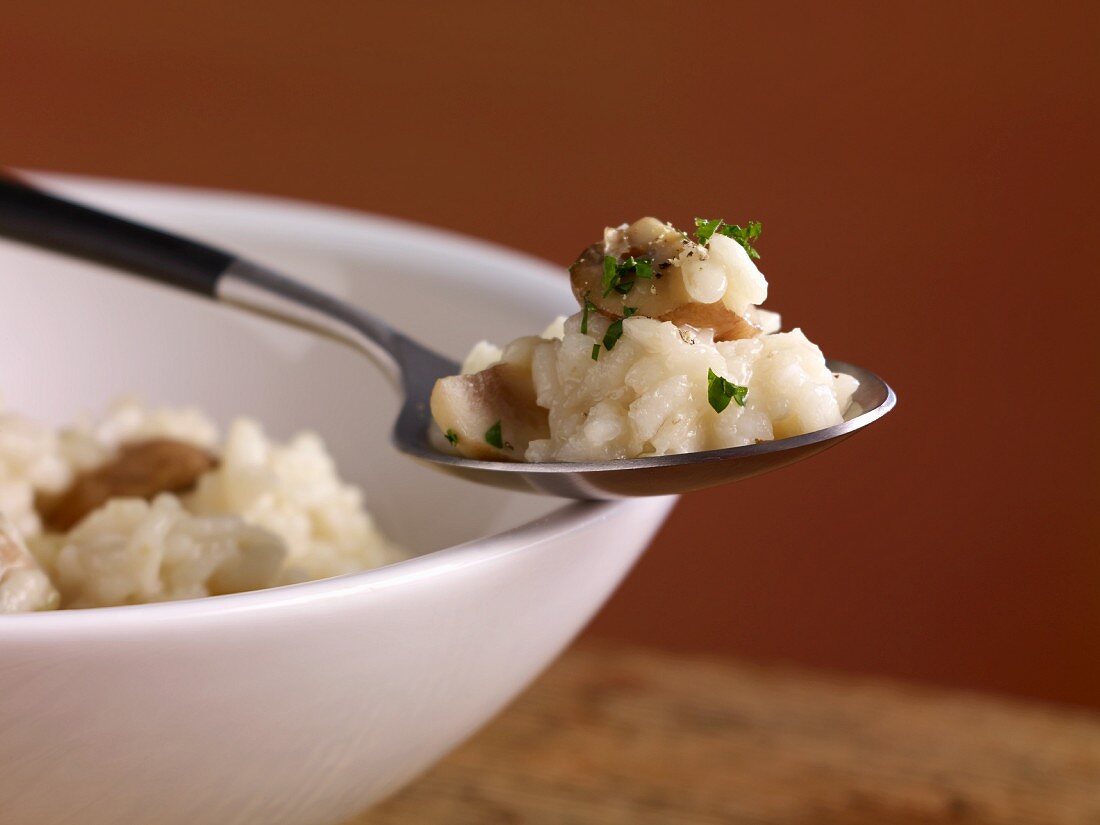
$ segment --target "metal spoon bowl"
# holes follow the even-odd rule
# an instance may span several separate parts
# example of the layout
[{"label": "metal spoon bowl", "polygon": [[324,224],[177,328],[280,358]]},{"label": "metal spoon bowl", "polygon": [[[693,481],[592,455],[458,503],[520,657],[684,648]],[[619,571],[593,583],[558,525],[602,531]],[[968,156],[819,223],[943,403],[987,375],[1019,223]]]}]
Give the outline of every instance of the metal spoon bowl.
[{"label": "metal spoon bowl", "polygon": [[861,383],[853,401],[863,411],[840,424],[804,435],[719,450],[594,462],[506,463],[474,460],[442,453],[425,440],[424,402],[414,403],[407,399],[391,438],[400,451],[446,472],[485,484],[576,499],[607,499],[681,493],[726,484],[773,470],[809,457],[835,445],[890,411],[897,401],[893,390],[878,376],[862,368],[842,362],[828,360],[829,369],[853,376]]},{"label": "metal spoon bowl", "polygon": [[459,364],[427,348],[364,311],[257,264],[206,245],[59,198],[14,179],[0,177],[0,235],[122,269],[136,275],[320,333],[356,347],[378,364],[405,397],[392,434],[392,442],[399,451],[436,469],[482,484],[577,499],[606,499],[679,493],[725,484],[782,467],[822,451],[885,415],[896,403],[895,394],[883,380],[871,372],[843,362],[829,361],[830,369],[852,375],[861,383],[852,401],[860,411],[841,424],[804,435],[722,450],[599,462],[524,463],[470,460],[442,450],[433,444],[429,398],[436,379],[459,372]]}]

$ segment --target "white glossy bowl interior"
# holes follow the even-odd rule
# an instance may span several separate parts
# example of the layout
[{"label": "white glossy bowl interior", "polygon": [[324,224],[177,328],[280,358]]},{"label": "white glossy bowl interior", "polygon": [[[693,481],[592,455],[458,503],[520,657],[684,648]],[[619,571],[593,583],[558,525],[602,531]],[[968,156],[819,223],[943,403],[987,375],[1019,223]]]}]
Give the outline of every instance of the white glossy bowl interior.
[{"label": "white glossy bowl interior", "polygon": [[[202,301],[42,252],[0,242],[0,387],[7,405],[58,423],[101,406],[125,390],[154,402],[198,403],[224,421],[241,412],[259,416],[278,437],[309,426],[323,434],[346,476],[360,484],[387,533],[420,555],[385,569],[268,591],[167,604],[0,617],[0,820],[6,825],[156,823],[160,825],[338,823],[408,781],[481,725],[529,682],[590,618],[639,555],[673,504],[671,498],[574,505],[464,484],[403,460],[386,443],[398,400],[369,361],[337,345]],[[539,328],[572,305],[565,279],[544,263],[469,239],[382,219],[279,200],[54,176],[42,179],[59,191],[230,247],[366,306],[441,351],[461,354],[479,336],[503,341]]]}]

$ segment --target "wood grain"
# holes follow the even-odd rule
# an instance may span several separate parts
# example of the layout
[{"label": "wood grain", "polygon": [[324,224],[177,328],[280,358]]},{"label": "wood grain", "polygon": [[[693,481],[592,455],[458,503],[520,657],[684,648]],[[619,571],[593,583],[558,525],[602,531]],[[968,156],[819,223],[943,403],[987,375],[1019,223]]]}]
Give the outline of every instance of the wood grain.
[{"label": "wood grain", "polygon": [[494,723],[408,789],[347,825],[405,825],[409,823],[521,823],[535,825],[717,825],[721,823],[847,825],[949,823],[965,825],[1081,825],[1100,822],[1100,715],[1091,712],[784,668],[766,668],[713,659],[680,657],[628,648],[586,645],[570,651]]}]

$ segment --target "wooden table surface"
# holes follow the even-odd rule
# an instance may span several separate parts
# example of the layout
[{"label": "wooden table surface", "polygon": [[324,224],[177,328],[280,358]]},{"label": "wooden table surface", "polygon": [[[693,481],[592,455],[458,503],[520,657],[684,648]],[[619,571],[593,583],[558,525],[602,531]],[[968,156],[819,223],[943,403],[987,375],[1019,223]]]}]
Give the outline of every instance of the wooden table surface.
[{"label": "wooden table surface", "polygon": [[921,823],[1046,825],[1100,823],[1100,713],[795,669],[754,666],[723,660],[682,657],[628,648],[585,645],[572,649],[499,718],[413,785],[347,825],[486,824],[696,825],[786,823],[801,825],[914,825]]}]

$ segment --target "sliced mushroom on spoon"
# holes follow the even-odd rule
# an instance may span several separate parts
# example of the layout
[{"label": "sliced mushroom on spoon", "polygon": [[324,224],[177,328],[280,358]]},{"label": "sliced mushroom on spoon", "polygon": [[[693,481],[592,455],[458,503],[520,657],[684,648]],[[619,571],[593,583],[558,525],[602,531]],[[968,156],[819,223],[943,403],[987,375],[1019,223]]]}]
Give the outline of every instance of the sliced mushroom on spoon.
[{"label": "sliced mushroom on spoon", "polygon": [[628,304],[636,314],[680,325],[714,329],[716,341],[748,338],[778,329],[778,315],[757,309],[767,296],[767,284],[742,245],[720,234],[713,235],[705,247],[672,226],[650,216],[629,224],[606,230],[603,241],[586,248],[569,270],[574,295],[582,306],[586,301],[600,313],[613,319],[621,318]]},{"label": "sliced mushroom on spoon", "polygon": [[[685,492],[735,481],[789,464],[827,448],[886,414],[896,404],[892,389],[870,371],[832,360],[829,369],[855,377],[860,383],[852,402],[863,412],[836,425],[799,436],[726,449],[610,461],[530,463],[498,460],[503,454],[474,458],[441,450],[433,441],[430,397],[437,380],[457,375],[458,363],[419,344],[367,312],[230,253],[53,196],[20,181],[0,178],[0,235],[126,270],[130,273],[333,337],[357,348],[373,359],[402,391],[405,399],[391,438],[398,450],[432,467],[472,481],[519,490],[580,499],[604,499]],[[753,312],[758,299],[739,254],[720,240],[704,262],[694,261],[696,254],[671,255],[677,240],[659,220],[645,219],[610,239],[623,245],[608,278],[639,277],[636,254],[630,264],[631,250],[655,256],[658,272],[663,262],[670,279],[669,304],[641,304],[646,298],[639,290],[639,311],[684,320],[708,305],[707,324],[726,337],[739,338],[767,327],[766,317]],[[605,290],[602,273],[597,284],[588,257],[573,270],[574,288],[612,319],[626,314],[626,303]],[[466,400],[449,413],[475,430],[488,420],[476,405],[488,390],[469,378],[456,385]],[[711,265],[714,258],[726,261],[724,248],[735,257],[734,278],[726,270],[724,286]],[[502,385],[512,385],[506,372],[498,377]],[[500,450],[507,450],[502,426]]]},{"label": "sliced mushroom on spoon", "polygon": [[431,413],[447,441],[463,456],[479,460],[500,461],[521,461],[529,442],[550,435],[547,411],[538,405],[531,372],[531,355],[538,338],[519,338],[503,352],[499,361],[481,370],[437,379],[431,395]]}]

